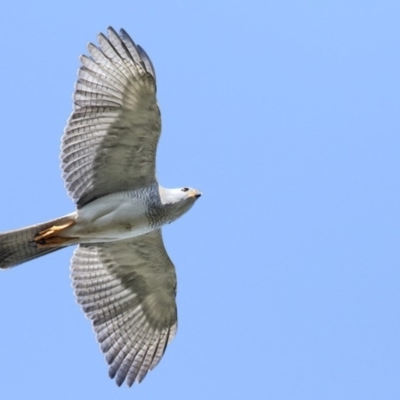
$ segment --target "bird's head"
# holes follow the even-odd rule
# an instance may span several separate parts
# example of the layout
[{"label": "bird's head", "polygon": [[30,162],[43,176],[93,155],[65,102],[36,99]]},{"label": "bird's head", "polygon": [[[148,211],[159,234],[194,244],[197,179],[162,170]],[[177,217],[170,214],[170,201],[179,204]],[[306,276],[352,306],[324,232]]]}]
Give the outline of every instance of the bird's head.
[{"label": "bird's head", "polygon": [[202,194],[199,190],[187,187],[178,188],[174,189],[167,189],[160,187],[160,196],[161,202],[167,211],[168,218],[171,222],[179,217],[185,213],[192,207],[195,202]]}]

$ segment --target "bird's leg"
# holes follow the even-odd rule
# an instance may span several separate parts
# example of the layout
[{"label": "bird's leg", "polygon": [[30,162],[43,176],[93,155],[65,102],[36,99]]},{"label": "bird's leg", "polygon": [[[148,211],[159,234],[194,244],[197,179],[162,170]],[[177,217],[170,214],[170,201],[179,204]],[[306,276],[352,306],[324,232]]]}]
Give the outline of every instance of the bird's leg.
[{"label": "bird's leg", "polygon": [[56,225],[39,232],[35,235],[34,240],[34,244],[38,247],[44,248],[45,247],[52,247],[59,246],[65,244],[70,241],[76,239],[72,237],[65,237],[57,236],[68,228],[75,224],[75,220],[71,220],[61,225]]}]

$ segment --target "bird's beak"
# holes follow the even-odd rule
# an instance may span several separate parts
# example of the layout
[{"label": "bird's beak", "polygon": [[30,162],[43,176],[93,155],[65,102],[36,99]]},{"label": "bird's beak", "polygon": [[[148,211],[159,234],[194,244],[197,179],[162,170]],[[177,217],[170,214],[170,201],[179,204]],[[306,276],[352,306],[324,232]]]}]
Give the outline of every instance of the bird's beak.
[{"label": "bird's beak", "polygon": [[189,194],[189,197],[196,199],[197,199],[203,194],[200,191],[196,190],[191,190]]}]

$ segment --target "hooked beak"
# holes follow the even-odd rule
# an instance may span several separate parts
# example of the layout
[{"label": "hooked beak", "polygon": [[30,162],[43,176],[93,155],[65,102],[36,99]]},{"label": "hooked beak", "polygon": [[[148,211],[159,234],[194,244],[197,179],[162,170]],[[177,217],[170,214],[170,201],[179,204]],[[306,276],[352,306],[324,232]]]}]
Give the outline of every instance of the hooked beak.
[{"label": "hooked beak", "polygon": [[189,194],[189,197],[196,199],[197,199],[203,194],[200,191],[196,190],[191,190]]}]

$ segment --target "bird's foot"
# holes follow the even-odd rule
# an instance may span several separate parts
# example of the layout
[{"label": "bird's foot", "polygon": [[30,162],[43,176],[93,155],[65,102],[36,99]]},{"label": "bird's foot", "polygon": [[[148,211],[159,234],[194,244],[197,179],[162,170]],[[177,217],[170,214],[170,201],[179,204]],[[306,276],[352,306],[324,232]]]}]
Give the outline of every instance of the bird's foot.
[{"label": "bird's foot", "polygon": [[50,247],[56,247],[67,243],[76,238],[70,237],[62,237],[58,235],[64,231],[68,228],[75,224],[75,220],[71,220],[64,224],[60,225],[53,226],[37,233],[34,238],[33,244],[37,247],[41,248]]}]

